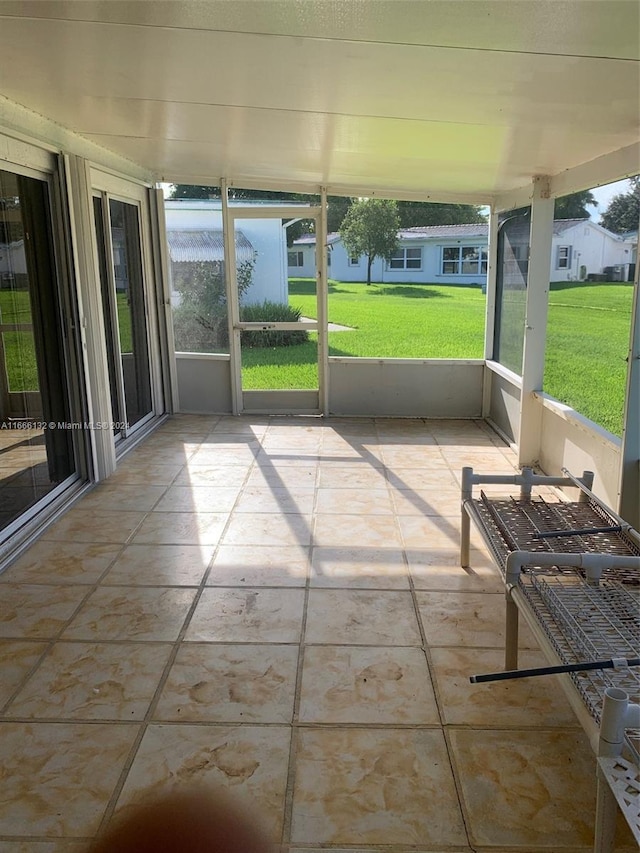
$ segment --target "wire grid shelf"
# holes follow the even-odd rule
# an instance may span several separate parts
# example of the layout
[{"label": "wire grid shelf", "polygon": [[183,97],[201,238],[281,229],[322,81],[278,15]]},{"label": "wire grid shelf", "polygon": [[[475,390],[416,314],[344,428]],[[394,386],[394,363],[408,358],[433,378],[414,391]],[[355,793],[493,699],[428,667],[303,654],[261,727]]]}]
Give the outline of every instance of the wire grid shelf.
[{"label": "wire grid shelf", "polygon": [[[640,593],[616,581],[602,581],[597,585],[589,584],[574,571],[556,575],[522,574],[520,586],[560,659],[565,665],[582,661],[636,657],[640,646]],[[571,673],[571,678],[592,716],[599,723],[606,689],[614,686],[623,690],[633,699],[640,695],[640,669],[626,668],[597,670]]]},{"label": "wire grid shelf", "polygon": [[[604,579],[614,579],[626,585],[640,586],[640,570],[616,567],[615,556],[640,556],[640,545],[624,531],[620,530],[618,521],[596,502],[550,502],[539,496],[528,498],[504,497],[489,497],[482,491],[479,499],[473,499],[471,503],[482,526],[485,539],[498,563],[505,572],[508,554],[513,551],[523,551],[547,553],[585,553],[610,554],[615,558],[603,574]],[[567,572],[557,567],[557,573]],[[574,570],[569,570],[567,574],[574,575]],[[535,572],[535,566],[526,571]],[[548,567],[543,574],[550,574]],[[603,532],[588,532],[599,529]]]}]

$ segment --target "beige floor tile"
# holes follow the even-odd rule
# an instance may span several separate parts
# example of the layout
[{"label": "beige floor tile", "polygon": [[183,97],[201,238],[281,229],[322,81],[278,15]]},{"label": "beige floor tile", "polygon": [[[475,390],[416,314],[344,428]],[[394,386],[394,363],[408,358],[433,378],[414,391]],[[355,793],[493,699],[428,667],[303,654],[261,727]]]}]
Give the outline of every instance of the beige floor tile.
[{"label": "beige floor tile", "polygon": [[101,587],[94,591],[64,633],[64,638],[91,641],[120,640],[142,640],[171,641],[177,638],[196,593],[195,589],[174,589],[143,587]]},{"label": "beige floor tile", "polygon": [[266,433],[268,425],[268,418],[265,418],[261,421],[253,418],[249,421],[238,417],[221,417],[216,425],[212,429],[211,434],[214,436],[220,433],[232,435],[245,435],[259,437]]},{"label": "beige floor tile", "polygon": [[[509,726],[534,727],[575,727],[579,725],[557,678],[553,676],[470,684],[469,676],[502,671],[504,667],[504,653],[498,650],[432,648],[431,653],[432,667],[441,702],[446,723],[452,725],[466,725],[481,728]],[[524,651],[519,654],[519,666],[523,668],[546,666],[547,662],[542,652]]]},{"label": "beige floor tile", "polygon": [[19,584],[3,584],[1,588],[2,604],[0,608],[0,637],[29,638],[53,638],[59,633],[88,592],[87,587],[67,585],[54,586]]},{"label": "beige floor tile", "polygon": [[383,446],[383,459],[386,466],[392,470],[401,469],[414,469],[422,471],[424,477],[428,478],[432,471],[447,471],[449,467],[439,448],[430,446],[416,448],[410,445]]},{"label": "beige floor tile", "polygon": [[105,510],[99,512],[99,524],[95,510],[86,510],[79,508],[73,508],[58,521],[45,530],[42,539],[46,540],[76,542],[119,543],[123,544],[129,540],[144,518],[145,512]]},{"label": "beige floor tile", "polygon": [[541,846],[556,851],[565,846],[591,845],[593,841],[593,818],[595,806],[595,759],[583,732],[504,731],[453,730],[449,733],[460,782],[471,843],[484,846],[512,846],[525,849]]},{"label": "beige floor tile", "polygon": [[308,548],[300,546],[247,546],[221,545],[217,550],[207,582],[208,586],[305,586],[309,563]]},{"label": "beige floor tile", "polygon": [[394,468],[387,471],[387,479],[393,488],[399,490],[422,490],[437,487],[450,491],[460,487],[454,475],[448,468],[435,468],[427,470],[416,468]]},{"label": "beige floor tile", "polygon": [[184,445],[178,447],[174,446],[170,448],[160,445],[156,445],[152,438],[128,454],[127,459],[128,463],[138,466],[154,465],[158,463],[165,465],[184,465],[194,455],[195,449],[187,450]]},{"label": "beige floor tile", "polygon": [[166,491],[166,486],[145,484],[129,485],[123,483],[113,484],[108,480],[103,485],[99,485],[83,498],[81,505],[83,509],[93,509],[97,511],[107,510],[132,511],[145,512],[151,510]]},{"label": "beige floor tile", "polygon": [[[428,644],[432,646],[465,646],[495,648],[504,648],[505,636],[504,626],[505,618],[505,595],[498,594],[467,592],[420,592],[415,593]],[[520,624],[519,645],[524,648],[537,648],[537,644],[526,624]]]},{"label": "beige floor tile", "polygon": [[409,516],[399,516],[398,521],[404,545],[407,549],[427,548],[432,547],[437,548],[460,547],[460,520],[458,516],[447,517],[443,516]]},{"label": "beige floor tile", "polygon": [[373,467],[365,461],[356,465],[346,466],[331,465],[320,465],[318,485],[322,489],[379,490],[387,492],[387,485],[382,468]]},{"label": "beige floor tile", "polygon": [[133,764],[118,804],[118,812],[125,813],[128,805],[137,803],[151,794],[158,795],[189,783],[207,784],[228,790],[235,802],[253,816],[260,815],[269,837],[276,841],[281,838],[289,753],[290,731],[288,727],[151,725],[146,732]]},{"label": "beige floor tile", "polygon": [[225,444],[203,445],[189,460],[189,465],[215,465],[220,467],[237,466],[247,469],[254,463],[260,446],[256,443],[251,445],[246,445],[233,447]]},{"label": "beige floor tile", "polygon": [[300,449],[279,449],[273,448],[268,451],[262,450],[256,455],[255,465],[256,469],[266,472],[268,474],[273,474],[291,467],[295,468],[318,465],[322,456],[317,452]]},{"label": "beige floor tile", "polygon": [[119,484],[140,485],[151,485],[166,486],[170,485],[182,470],[184,463],[165,464],[160,462],[134,463],[125,457],[119,464],[118,469],[105,482],[109,485]]},{"label": "beige floor tile", "polygon": [[229,545],[286,546],[306,546],[310,544],[312,523],[310,515],[301,515],[290,513],[279,515],[270,513],[250,515],[235,512],[232,516],[230,522],[222,540],[222,544]]},{"label": "beige floor tile", "polygon": [[440,721],[425,655],[421,649],[410,648],[342,647],[307,646],[305,650],[299,716],[300,721],[307,723],[329,723],[438,725]]},{"label": "beige floor tile", "polygon": [[410,574],[416,590],[424,590],[460,592],[490,592],[499,593],[504,591],[504,583],[501,575],[488,556],[480,551],[471,550],[470,555],[471,568],[461,568],[458,549],[433,550],[425,549],[411,549],[406,551]]},{"label": "beige floor tile", "polygon": [[170,673],[154,716],[156,720],[196,722],[203,721],[245,723],[271,723],[290,724],[292,720],[298,651],[298,647],[293,645],[227,645],[188,643],[181,647]]},{"label": "beige floor tile", "polygon": [[241,488],[247,476],[247,472],[244,468],[236,466],[229,466],[225,467],[214,464],[188,464],[175,479],[174,486],[199,486],[221,488]]},{"label": "beige floor tile", "polygon": [[0,576],[1,581],[29,583],[54,583],[94,584],[121,551],[121,544],[95,544],[68,542],[56,542],[41,540],[33,545]]},{"label": "beige floor tile", "polygon": [[318,468],[317,462],[300,465],[296,465],[273,467],[273,465],[256,467],[250,472],[246,482],[247,488],[269,488],[274,486],[282,488],[299,487],[315,487]]},{"label": "beige floor tile", "polygon": [[240,487],[190,486],[171,486],[154,508],[156,512],[227,513],[232,510],[240,492]]},{"label": "beige floor tile", "polygon": [[63,723],[6,723],[0,723],[0,765],[3,769],[0,779],[0,835],[29,836],[82,836],[95,834],[137,733],[136,725]]},{"label": "beige floor tile", "polygon": [[218,416],[214,415],[209,415],[187,414],[178,413],[170,416],[160,427],[161,434],[168,432],[188,433],[195,432],[209,432],[217,427],[222,419]]},{"label": "beige floor tile", "polygon": [[379,589],[409,589],[409,578],[401,550],[375,547],[341,548],[317,547],[313,549],[311,568],[311,587],[337,587]]},{"label": "beige floor tile", "polygon": [[192,641],[214,641],[244,643],[294,643],[299,642],[303,612],[304,591],[300,589],[269,589],[259,588],[237,589],[209,588],[204,590],[191,620],[185,639]]},{"label": "beige floor tile", "polygon": [[101,582],[105,585],[145,585],[156,586],[199,585],[214,553],[214,546],[186,545],[143,545],[127,545]]},{"label": "beige floor tile", "polygon": [[422,645],[410,592],[388,591],[311,589],[309,596],[306,630],[306,643],[315,644],[390,646],[407,646]]},{"label": "beige floor tile", "polygon": [[394,510],[398,515],[421,516],[449,516],[454,517],[460,514],[460,489],[433,488],[404,490],[390,489]]},{"label": "beige floor tile", "polygon": [[15,640],[0,640],[0,707],[1,709],[37,662],[47,647],[46,643]]},{"label": "beige floor tile", "polygon": [[133,539],[133,544],[141,544],[210,545],[217,545],[228,518],[228,513],[162,512],[153,512],[146,517]]},{"label": "beige floor tile", "polygon": [[398,549],[402,547],[402,543],[395,519],[391,516],[350,514],[352,515],[317,514],[315,518],[314,537],[314,544],[319,547],[345,547],[352,546],[354,542],[359,544],[364,548]]},{"label": "beige floor tile", "polygon": [[290,513],[308,515],[312,513],[314,508],[315,494],[313,488],[283,488],[275,486],[271,488],[245,488],[235,508],[237,513]]},{"label": "beige floor tile", "polygon": [[172,647],[167,644],[117,644],[57,643],[43,660],[35,673],[27,682],[10,706],[8,717],[77,719],[142,720],[152,699]]},{"label": "beige floor tile", "polygon": [[376,489],[369,492],[361,489],[339,488],[320,488],[317,492],[316,512],[320,514],[336,514],[389,515],[393,515],[393,508],[389,494],[381,489]]},{"label": "beige floor tile", "polygon": [[[380,847],[349,847],[348,849],[344,847],[332,847],[288,847],[288,853],[327,853],[328,850],[331,853],[380,853]],[[442,849],[437,851],[430,847],[428,851],[411,847],[410,853],[451,853],[451,848],[447,851]],[[405,853],[402,847],[394,846],[385,848],[386,853]],[[470,847],[460,847],[456,845],[454,849],[456,853],[474,853]]]},{"label": "beige floor tile", "polygon": [[447,845],[464,844],[466,839],[443,736],[439,730],[303,729],[298,731],[292,825],[292,843],[374,844]]}]

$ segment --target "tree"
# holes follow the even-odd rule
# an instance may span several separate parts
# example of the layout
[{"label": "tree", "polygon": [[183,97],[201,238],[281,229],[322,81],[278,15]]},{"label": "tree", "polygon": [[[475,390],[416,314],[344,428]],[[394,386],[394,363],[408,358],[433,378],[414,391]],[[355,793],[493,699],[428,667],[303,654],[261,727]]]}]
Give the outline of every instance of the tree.
[{"label": "tree", "polygon": [[636,176],[630,179],[631,189],[626,193],[615,195],[602,215],[600,225],[615,233],[620,234],[630,231],[638,231],[640,216],[640,176]]},{"label": "tree", "polygon": [[482,213],[482,209],[479,205],[457,204],[445,204],[425,202],[398,201],[398,211],[400,218],[400,228],[407,228],[421,226],[483,223],[487,221],[486,215]]},{"label": "tree", "polygon": [[597,206],[597,200],[591,191],[587,190],[566,195],[556,199],[554,207],[554,219],[587,219],[591,216],[586,206]]},{"label": "tree", "polygon": [[396,201],[372,198],[354,201],[349,208],[340,229],[340,236],[348,254],[353,257],[367,255],[367,285],[371,284],[371,266],[376,257],[388,258],[396,251],[398,244],[397,234],[400,224]]}]

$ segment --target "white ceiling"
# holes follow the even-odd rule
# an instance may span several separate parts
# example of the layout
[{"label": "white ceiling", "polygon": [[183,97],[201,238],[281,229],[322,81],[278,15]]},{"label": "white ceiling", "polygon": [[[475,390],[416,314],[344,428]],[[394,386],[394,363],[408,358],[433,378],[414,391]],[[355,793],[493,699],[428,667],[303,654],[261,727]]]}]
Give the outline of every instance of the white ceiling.
[{"label": "white ceiling", "polygon": [[284,182],[332,189],[482,200],[529,183],[534,175],[554,175],[639,140],[640,70],[640,4],[634,0],[315,0],[161,0],[59,0],[0,0],[0,90],[6,97],[153,171],[159,180],[204,181],[222,177],[254,185]]}]

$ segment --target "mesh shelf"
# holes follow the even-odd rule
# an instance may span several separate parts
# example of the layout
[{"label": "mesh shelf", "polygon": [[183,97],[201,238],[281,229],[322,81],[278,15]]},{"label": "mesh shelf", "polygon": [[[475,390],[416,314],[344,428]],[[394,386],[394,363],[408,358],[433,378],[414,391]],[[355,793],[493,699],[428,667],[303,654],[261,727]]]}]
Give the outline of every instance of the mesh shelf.
[{"label": "mesh shelf", "polygon": [[[616,580],[625,585],[640,586],[640,570],[616,567],[615,556],[640,556],[640,545],[622,530],[611,530],[604,532],[584,532],[596,529],[617,527],[619,522],[595,501],[581,502],[548,501],[538,496],[527,499],[512,497],[489,497],[482,491],[480,498],[470,501],[487,543],[503,572],[506,568],[506,560],[510,552],[515,550],[546,553],[592,553],[613,555],[612,565],[604,571],[603,578]],[[555,569],[559,574],[567,570]],[[553,536],[545,535],[550,533],[562,534]],[[545,568],[544,573],[548,574],[550,570]],[[535,566],[528,569],[535,572]]]},{"label": "mesh shelf", "polygon": [[[603,581],[597,586],[590,585],[575,572],[555,575],[522,575],[520,586],[562,663],[571,664],[582,661],[608,659],[613,657],[630,658],[637,656],[640,645],[640,591],[615,581]],[[640,671],[637,667],[572,673],[571,678],[594,718],[599,724],[605,691],[609,686],[625,690],[631,698],[640,695]]]}]

